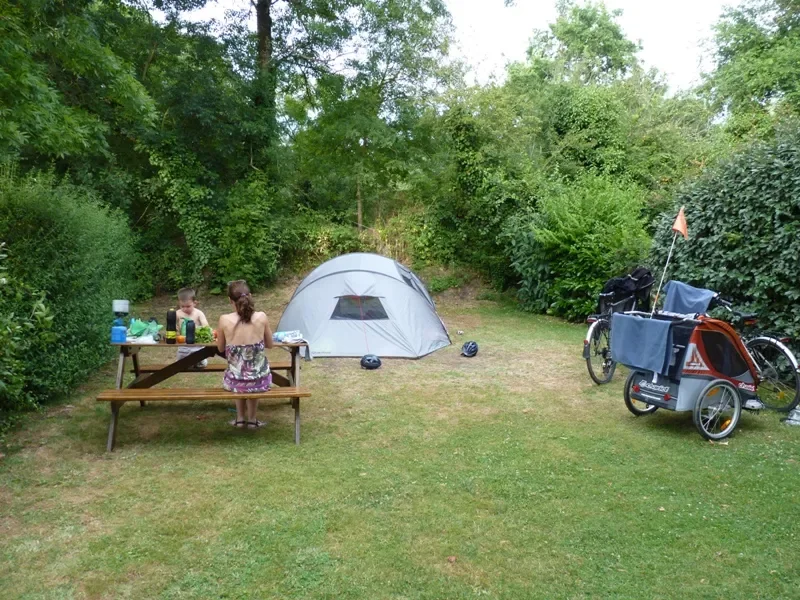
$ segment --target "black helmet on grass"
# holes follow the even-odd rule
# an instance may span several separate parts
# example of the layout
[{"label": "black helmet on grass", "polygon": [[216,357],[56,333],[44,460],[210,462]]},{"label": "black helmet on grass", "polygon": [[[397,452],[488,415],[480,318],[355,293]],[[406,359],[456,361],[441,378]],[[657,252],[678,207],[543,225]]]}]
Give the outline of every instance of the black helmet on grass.
[{"label": "black helmet on grass", "polygon": [[467,341],[462,347],[461,354],[466,357],[474,357],[478,352],[478,344],[473,341]]},{"label": "black helmet on grass", "polygon": [[371,354],[367,354],[362,357],[360,363],[361,367],[368,370],[372,370],[380,368],[381,364],[382,364],[380,359],[378,356]]}]

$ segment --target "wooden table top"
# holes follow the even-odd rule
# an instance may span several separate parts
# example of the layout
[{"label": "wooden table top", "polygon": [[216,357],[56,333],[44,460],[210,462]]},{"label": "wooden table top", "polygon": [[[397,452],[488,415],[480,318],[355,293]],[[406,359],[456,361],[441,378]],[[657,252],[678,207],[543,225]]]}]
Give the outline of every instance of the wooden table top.
[{"label": "wooden table top", "polygon": [[[193,344],[181,343],[176,342],[172,344],[167,344],[165,340],[161,339],[158,343],[134,342],[126,342],[122,343],[118,342],[112,342],[111,345],[121,347],[178,347],[182,346],[199,347],[218,347],[216,342],[205,344],[197,343]],[[308,346],[306,342],[276,342],[272,342],[274,347],[296,348]]]}]

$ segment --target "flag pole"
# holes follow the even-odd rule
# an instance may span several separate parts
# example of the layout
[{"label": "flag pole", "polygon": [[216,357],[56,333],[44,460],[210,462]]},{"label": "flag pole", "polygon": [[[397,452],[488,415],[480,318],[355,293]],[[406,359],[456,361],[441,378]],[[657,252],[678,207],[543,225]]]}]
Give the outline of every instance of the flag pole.
[{"label": "flag pole", "polygon": [[668,256],[662,275],[661,280],[659,284],[656,296],[653,304],[651,313],[650,318],[652,318],[654,314],[661,290],[676,242],[678,231],[674,231],[671,247],[669,251]]}]

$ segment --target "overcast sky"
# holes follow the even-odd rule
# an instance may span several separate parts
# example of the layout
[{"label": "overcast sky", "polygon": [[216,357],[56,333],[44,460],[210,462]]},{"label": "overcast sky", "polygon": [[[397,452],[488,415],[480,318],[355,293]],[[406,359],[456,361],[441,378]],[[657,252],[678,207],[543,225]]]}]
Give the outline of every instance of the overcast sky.
[{"label": "overcast sky", "polygon": [[[610,9],[623,9],[620,22],[629,38],[642,43],[643,50],[641,55],[647,66],[657,68],[666,75],[672,89],[683,89],[697,82],[701,72],[710,68],[708,42],[712,35],[712,26],[719,18],[725,5],[736,4],[735,0],[606,0],[605,4]],[[515,7],[505,8],[503,0],[446,0],[453,18],[460,47],[453,53],[462,55],[473,67],[478,81],[485,82],[493,73],[501,75],[506,61],[523,59],[533,30],[545,28],[556,19],[555,0],[517,0]]]},{"label": "overcast sky", "polygon": [[[685,89],[698,82],[700,73],[710,68],[708,43],[712,34],[712,27],[722,13],[723,7],[738,0],[724,0],[606,0],[605,4],[611,9],[619,8],[624,11],[620,21],[629,38],[641,42],[643,49],[641,56],[648,67],[654,67],[665,74],[673,90]],[[556,18],[555,0],[516,0],[516,6],[507,8],[502,0],[445,0],[453,17],[457,45],[453,50],[453,55],[464,59],[473,69],[472,78],[483,84],[494,75],[502,79],[506,62],[523,59],[533,30],[545,28]],[[197,13],[195,19],[222,18],[227,8],[241,9],[248,6],[248,0],[218,0]]]}]

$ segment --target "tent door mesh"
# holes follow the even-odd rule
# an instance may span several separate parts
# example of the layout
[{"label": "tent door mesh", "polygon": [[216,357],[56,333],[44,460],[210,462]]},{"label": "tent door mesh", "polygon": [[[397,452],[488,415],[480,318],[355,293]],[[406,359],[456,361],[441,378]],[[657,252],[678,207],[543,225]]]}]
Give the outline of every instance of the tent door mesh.
[{"label": "tent door mesh", "polygon": [[385,320],[389,318],[379,298],[371,296],[340,296],[331,316],[331,320],[357,320],[361,321],[374,320]]}]

